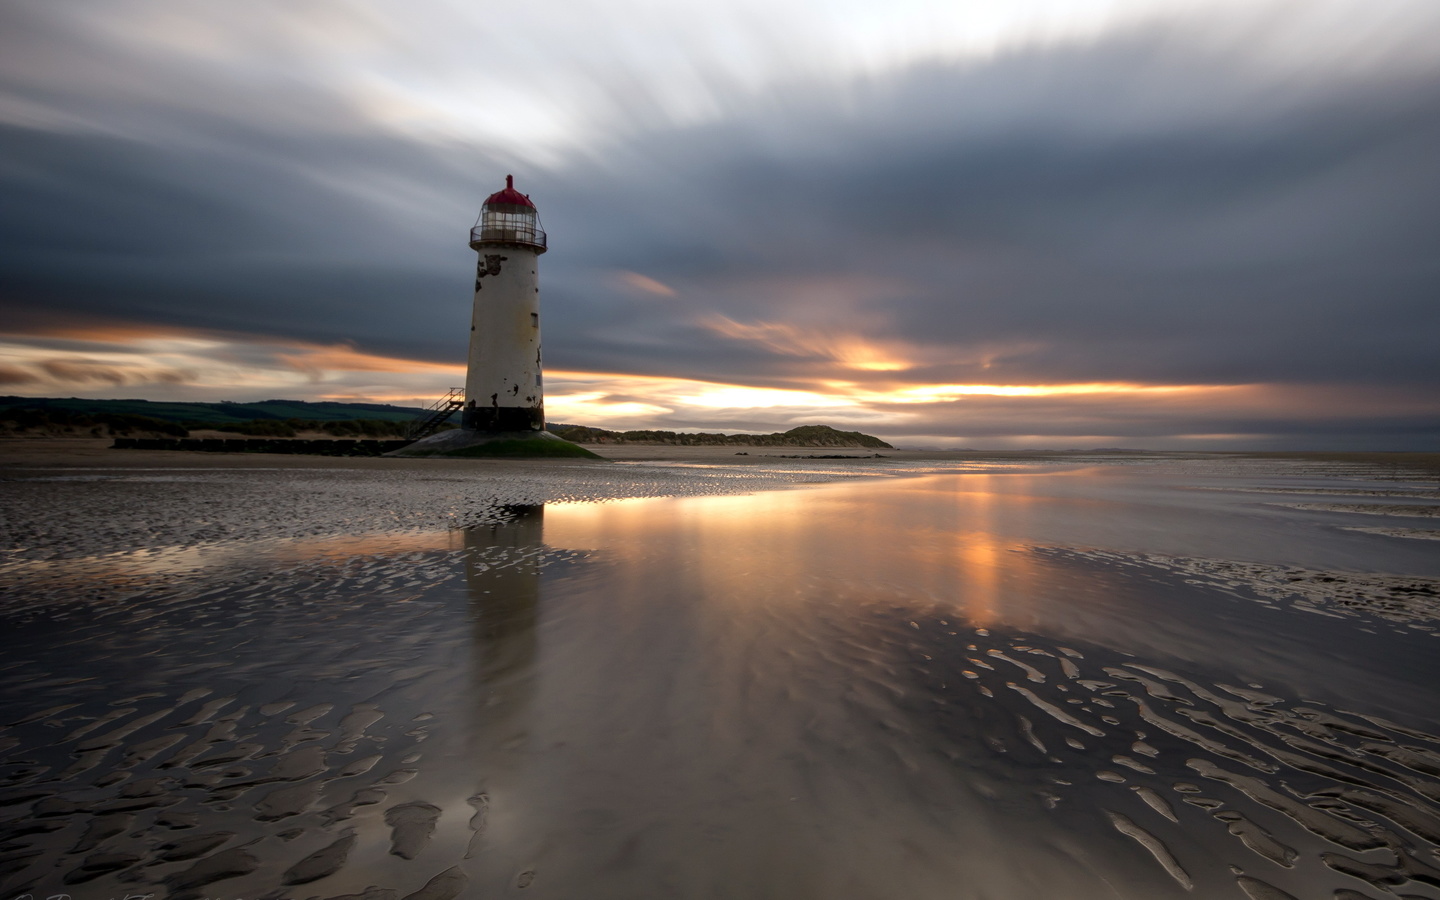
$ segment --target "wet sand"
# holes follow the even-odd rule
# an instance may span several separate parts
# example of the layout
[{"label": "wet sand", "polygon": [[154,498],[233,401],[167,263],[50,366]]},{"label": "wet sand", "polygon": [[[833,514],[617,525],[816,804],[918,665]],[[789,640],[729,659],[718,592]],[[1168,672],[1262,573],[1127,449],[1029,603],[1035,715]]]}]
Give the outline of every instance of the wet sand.
[{"label": "wet sand", "polygon": [[613,463],[337,459],[118,451],[73,445],[1,448],[0,876],[6,895],[349,898],[552,897],[1338,898],[1440,897],[1440,557],[1434,543],[1355,528],[1417,528],[1385,507],[1436,507],[1434,476],[1384,460],[1161,455],[1071,458],[914,454],[877,460],[794,460],[708,448],[624,448]]}]

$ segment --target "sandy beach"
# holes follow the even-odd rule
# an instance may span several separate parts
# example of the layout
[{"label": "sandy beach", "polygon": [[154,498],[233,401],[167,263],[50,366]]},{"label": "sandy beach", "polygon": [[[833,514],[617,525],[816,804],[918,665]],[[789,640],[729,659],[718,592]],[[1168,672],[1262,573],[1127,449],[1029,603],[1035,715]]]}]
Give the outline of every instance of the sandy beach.
[{"label": "sandy beach", "polygon": [[[1390,471],[1415,476],[1440,478],[1440,453],[1406,452],[1296,452],[1206,453],[1154,451],[1132,451],[1120,454],[1099,452],[982,451],[842,448],[722,447],[624,444],[590,444],[586,447],[609,460],[632,462],[722,462],[736,465],[771,464],[777,459],[848,456],[858,460],[881,458],[905,462],[942,461],[948,462],[977,461],[1073,464],[1095,459],[1120,460],[1209,459],[1237,461],[1282,461],[1350,468],[1379,473]],[[437,460],[372,460],[265,454],[194,453],[177,451],[111,451],[111,438],[66,438],[26,437],[0,439],[0,469],[11,466],[212,467],[280,466],[308,468],[367,467],[393,468],[473,465],[475,461]],[[229,436],[224,431],[202,433]],[[549,465],[541,461],[521,465]]]},{"label": "sandy beach", "polygon": [[1440,897],[1439,563],[1430,515],[1440,503],[1430,457],[1312,455],[855,453],[856,459],[793,459],[830,449],[599,447],[612,461],[399,460],[110,450],[102,440],[0,443],[0,749],[0,875],[6,895],[434,899],[476,896],[822,898],[1273,898]]}]

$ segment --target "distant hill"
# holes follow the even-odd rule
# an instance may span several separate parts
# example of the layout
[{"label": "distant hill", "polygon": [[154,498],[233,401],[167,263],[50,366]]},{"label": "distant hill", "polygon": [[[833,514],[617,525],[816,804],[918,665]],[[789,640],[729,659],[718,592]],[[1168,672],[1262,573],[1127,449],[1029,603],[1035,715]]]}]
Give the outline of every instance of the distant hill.
[{"label": "distant hill", "polygon": [[323,422],[366,419],[400,422],[409,422],[422,413],[422,409],[384,404],[268,400],[254,403],[214,402],[165,402],[134,399],[104,400],[41,398],[0,396],[0,417],[15,410],[51,411],[92,416],[140,416],[195,428],[215,428],[258,420],[282,420],[295,419]]},{"label": "distant hill", "polygon": [[797,427],[786,432],[762,435],[709,433],[679,433],[670,431],[638,430],[618,432],[584,426],[568,425],[552,425],[548,428],[559,436],[576,443],[649,444],[688,446],[742,446],[813,447],[893,449],[891,445],[878,438],[853,431],[840,431],[826,425],[810,425]]}]

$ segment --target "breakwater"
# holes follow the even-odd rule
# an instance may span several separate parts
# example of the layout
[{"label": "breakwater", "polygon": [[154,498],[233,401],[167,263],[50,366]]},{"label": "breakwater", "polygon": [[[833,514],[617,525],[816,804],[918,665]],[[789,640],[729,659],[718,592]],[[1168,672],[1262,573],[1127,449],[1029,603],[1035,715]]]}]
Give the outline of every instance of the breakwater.
[{"label": "breakwater", "polygon": [[130,438],[120,437],[115,439],[111,449],[149,450],[176,450],[210,452],[251,453],[361,457],[375,457],[408,445],[409,440],[351,439],[226,438]]}]

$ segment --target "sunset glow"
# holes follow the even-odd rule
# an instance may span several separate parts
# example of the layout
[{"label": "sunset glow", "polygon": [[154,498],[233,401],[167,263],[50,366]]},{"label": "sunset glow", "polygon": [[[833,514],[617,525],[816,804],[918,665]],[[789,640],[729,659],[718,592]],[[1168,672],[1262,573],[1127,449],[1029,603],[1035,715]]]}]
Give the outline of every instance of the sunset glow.
[{"label": "sunset glow", "polygon": [[1084,384],[1022,385],[994,385],[978,384],[956,385],[931,385],[899,389],[881,396],[886,403],[921,403],[942,402],[968,396],[1027,397],[1099,394],[1173,394],[1218,390],[1217,386],[1148,385],[1117,383],[1090,383]]},{"label": "sunset glow", "polygon": [[912,367],[913,363],[904,357],[902,348],[886,346],[851,333],[847,333],[824,327],[803,327],[789,323],[771,322],[742,323],[724,316],[710,315],[701,320],[702,325],[720,335],[760,346],[772,352],[786,356],[814,358],[838,364],[845,368],[866,371],[901,371]]},{"label": "sunset glow", "polygon": [[[894,380],[879,384],[834,377],[848,368],[837,361],[824,377],[794,378],[785,386],[727,383],[687,378],[555,369],[546,372],[547,420],[612,429],[658,429],[684,431],[769,432],[812,423],[865,431],[902,442],[943,443],[961,440],[988,445],[1041,446],[1057,440],[1102,445],[1122,441],[1117,425],[1164,410],[1184,409],[1201,424],[1176,438],[1185,446],[1212,446],[1257,439],[1254,433],[1225,427],[1231,415],[1303,418],[1349,410],[1353,414],[1415,415],[1429,409],[1425,397],[1347,388],[1312,391],[1276,385],[1189,385],[1104,382],[1042,384],[918,383]],[[465,377],[462,365],[384,356],[343,344],[329,345],[182,329],[147,332],[137,328],[76,325],[52,333],[0,341],[0,373],[8,392],[39,396],[146,397],[175,400],[258,400],[276,398],[427,405]],[[1048,433],[1015,426],[1039,417],[1061,425]],[[937,421],[952,423],[953,438],[933,425]]]}]

